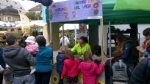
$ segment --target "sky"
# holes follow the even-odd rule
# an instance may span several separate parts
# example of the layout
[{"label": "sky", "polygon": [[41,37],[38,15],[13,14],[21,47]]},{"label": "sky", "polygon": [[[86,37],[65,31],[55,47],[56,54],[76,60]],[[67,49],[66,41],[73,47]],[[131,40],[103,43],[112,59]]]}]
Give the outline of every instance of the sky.
[{"label": "sky", "polygon": [[[23,0],[25,1],[21,0],[13,0],[16,1],[20,2],[25,9],[26,10],[28,10],[33,7],[39,4],[40,3],[36,3],[32,1],[28,0]],[[55,2],[63,1],[65,0],[52,0]]]},{"label": "sky", "polygon": [[28,10],[33,7],[39,4],[40,3],[36,3],[32,1],[27,0],[21,1],[23,0],[13,0],[16,1],[20,2],[25,9],[26,10]]}]

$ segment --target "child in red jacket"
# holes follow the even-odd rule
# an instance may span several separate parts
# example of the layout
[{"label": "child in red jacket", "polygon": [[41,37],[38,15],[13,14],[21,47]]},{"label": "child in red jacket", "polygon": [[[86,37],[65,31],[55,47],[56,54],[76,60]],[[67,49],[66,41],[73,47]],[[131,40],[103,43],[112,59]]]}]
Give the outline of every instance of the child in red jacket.
[{"label": "child in red jacket", "polygon": [[74,57],[74,53],[69,50],[67,50],[66,53],[66,60],[65,58],[64,63],[63,70],[61,76],[62,79],[65,77],[63,76],[67,76],[67,80],[68,84],[77,84],[78,80],[78,66],[80,62],[75,58]]},{"label": "child in red jacket", "polygon": [[87,50],[84,54],[84,61],[80,63],[79,67],[78,65],[78,70],[81,71],[82,75],[83,73],[83,84],[97,84],[97,75],[100,75],[103,71],[104,67],[104,63],[102,63],[98,66],[97,64],[93,62],[92,57],[92,53],[88,51]]}]

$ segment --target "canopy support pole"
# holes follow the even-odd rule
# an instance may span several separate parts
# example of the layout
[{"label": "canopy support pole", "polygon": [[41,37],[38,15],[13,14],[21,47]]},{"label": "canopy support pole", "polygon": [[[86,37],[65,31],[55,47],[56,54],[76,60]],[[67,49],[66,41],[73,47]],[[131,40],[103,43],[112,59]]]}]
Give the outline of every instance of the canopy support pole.
[{"label": "canopy support pole", "polygon": [[74,23],[74,31],[75,39],[75,43],[76,45],[77,38],[76,33],[77,33],[76,29],[76,25]]},{"label": "canopy support pole", "polygon": [[[50,21],[50,40],[53,41],[53,35],[52,30],[53,32],[52,27],[52,23]],[[50,46],[51,46],[52,49],[53,47],[53,43],[52,42]]]},{"label": "canopy support pole", "polygon": [[[111,22],[109,20],[109,58],[111,58]],[[111,60],[110,63],[111,65]]]},{"label": "canopy support pole", "polygon": [[62,44],[64,47],[64,23],[62,26],[62,34],[63,40]]},{"label": "canopy support pole", "polygon": [[[109,20],[109,58],[111,58],[111,22]],[[111,79],[111,75],[110,78],[110,84],[112,83]],[[111,61],[109,61],[110,67],[111,65]],[[111,66],[110,69],[111,71]]]},{"label": "canopy support pole", "polygon": [[[104,57],[105,56],[104,51],[104,29],[103,20],[103,16],[100,20],[101,33],[102,35],[101,34],[101,39],[102,43],[101,41],[102,45],[101,43],[101,49],[102,57]],[[102,58],[102,60],[103,60],[103,59]]]}]

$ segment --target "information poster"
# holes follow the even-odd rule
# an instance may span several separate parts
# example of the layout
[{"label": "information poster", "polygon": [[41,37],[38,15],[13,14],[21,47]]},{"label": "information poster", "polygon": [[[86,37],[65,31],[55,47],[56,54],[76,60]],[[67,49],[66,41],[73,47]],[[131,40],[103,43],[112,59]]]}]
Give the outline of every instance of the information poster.
[{"label": "information poster", "polygon": [[87,24],[80,23],[79,26],[79,37],[84,36],[84,37],[88,37],[88,33]]},{"label": "information poster", "polygon": [[66,1],[53,3],[50,7],[49,11],[50,15],[50,21],[53,22],[58,22],[73,21],[77,20],[92,19],[100,19],[102,16],[102,1],[100,0],[70,0]]},{"label": "information poster", "polygon": [[63,2],[61,2],[53,3],[50,7],[49,13],[50,15],[50,21],[53,22],[57,22],[68,21],[70,17],[69,14],[70,10],[69,6],[69,2],[67,1]]},{"label": "information poster", "polygon": [[101,0],[70,0],[71,10],[70,9],[71,13],[70,12],[71,16],[70,20],[80,20],[89,19],[92,18],[90,19],[95,18],[100,18],[97,16],[102,16],[102,11],[101,13],[102,9],[102,4]]}]

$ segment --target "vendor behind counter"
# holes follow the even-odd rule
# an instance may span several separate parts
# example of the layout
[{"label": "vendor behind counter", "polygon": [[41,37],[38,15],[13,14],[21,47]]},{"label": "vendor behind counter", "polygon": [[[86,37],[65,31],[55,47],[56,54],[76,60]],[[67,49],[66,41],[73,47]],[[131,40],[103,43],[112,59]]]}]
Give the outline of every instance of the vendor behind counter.
[{"label": "vendor behind counter", "polygon": [[83,55],[85,51],[91,51],[90,44],[89,46],[87,37],[83,37],[83,36],[79,38],[78,42],[79,43],[75,45],[71,50],[71,51],[80,56],[82,56]]}]

